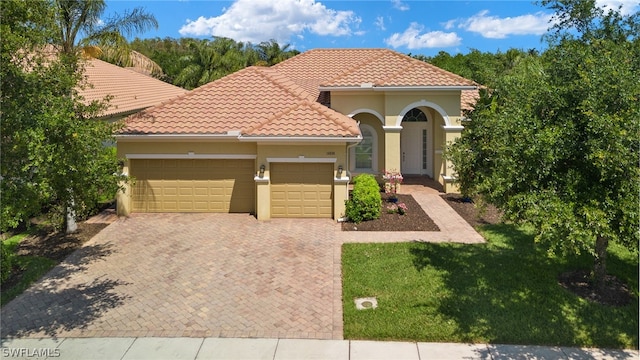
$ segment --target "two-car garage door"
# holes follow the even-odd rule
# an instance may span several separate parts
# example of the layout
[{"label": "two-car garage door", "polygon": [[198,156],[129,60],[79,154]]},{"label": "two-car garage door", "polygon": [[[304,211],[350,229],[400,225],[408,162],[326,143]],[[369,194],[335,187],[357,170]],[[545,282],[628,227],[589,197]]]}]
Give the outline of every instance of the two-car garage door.
[{"label": "two-car garage door", "polygon": [[132,189],[132,211],[139,212],[254,212],[255,197],[254,174],[254,160],[240,159],[133,159],[131,163],[131,169],[130,174],[136,179]]}]

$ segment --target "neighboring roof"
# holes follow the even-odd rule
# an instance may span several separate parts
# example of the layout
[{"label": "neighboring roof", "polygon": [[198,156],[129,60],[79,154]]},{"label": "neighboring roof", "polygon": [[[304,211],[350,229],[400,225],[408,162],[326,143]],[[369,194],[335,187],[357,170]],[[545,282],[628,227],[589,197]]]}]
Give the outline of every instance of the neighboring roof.
[{"label": "neighboring roof", "polygon": [[91,59],[86,61],[84,74],[89,85],[79,90],[79,94],[84,97],[86,104],[96,100],[102,100],[107,96],[111,97],[108,103],[108,108],[101,113],[101,117],[111,116],[138,111],[161,103],[188,92],[184,89],[129,69],[119,67],[97,59]]},{"label": "neighboring roof", "polygon": [[205,85],[165,103],[129,117],[121,134],[173,134],[224,135],[235,132],[247,137],[280,137],[358,137],[360,132],[356,122],[350,118],[318,103],[301,87],[274,69],[254,66],[242,70]]}]

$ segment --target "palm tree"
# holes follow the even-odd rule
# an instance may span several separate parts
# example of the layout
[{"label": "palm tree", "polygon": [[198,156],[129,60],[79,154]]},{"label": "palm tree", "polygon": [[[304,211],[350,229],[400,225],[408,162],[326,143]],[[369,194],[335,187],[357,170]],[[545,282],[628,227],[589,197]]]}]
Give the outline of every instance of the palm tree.
[{"label": "palm tree", "polygon": [[[158,27],[158,22],[152,14],[147,13],[141,8],[136,8],[123,14],[114,16],[105,20],[101,18],[106,8],[105,0],[54,0],[57,15],[55,20],[58,27],[58,44],[60,53],[71,55],[81,55],[87,57],[97,57],[104,55],[109,60],[121,66],[133,66],[132,57],[132,51],[125,37],[145,31],[149,29]],[[148,60],[145,69],[152,73],[157,73],[160,67],[152,61]]]},{"label": "palm tree", "polygon": [[205,40],[192,40],[189,45],[191,53],[183,57],[182,61],[186,64],[175,79],[174,84],[187,89],[191,89],[203,85],[239,70],[249,65],[249,58],[244,51],[244,46],[242,42],[236,42],[232,39],[220,37],[216,37],[213,41]]},{"label": "palm tree", "polygon": [[259,54],[260,59],[262,60],[264,65],[269,66],[276,64],[289,58],[299,54],[299,52],[295,50],[289,50],[290,44],[287,44],[281,47],[276,40],[273,39],[268,42],[263,42],[257,45],[257,50]]},{"label": "palm tree", "polygon": [[[69,66],[68,70],[72,73],[77,73],[79,68],[76,56],[97,57],[103,53],[103,49],[107,49],[123,63],[129,63],[131,50],[125,36],[137,32],[141,32],[150,28],[158,28],[158,23],[154,16],[145,12],[139,8],[126,12],[122,15],[115,16],[104,21],[100,19],[106,8],[105,0],[53,0],[57,36],[55,45],[65,63]],[[67,189],[69,196],[66,206],[66,232],[71,233],[77,230],[75,207],[75,195],[71,185]],[[74,96],[71,90],[69,96]],[[79,35],[83,37],[78,40]]]}]

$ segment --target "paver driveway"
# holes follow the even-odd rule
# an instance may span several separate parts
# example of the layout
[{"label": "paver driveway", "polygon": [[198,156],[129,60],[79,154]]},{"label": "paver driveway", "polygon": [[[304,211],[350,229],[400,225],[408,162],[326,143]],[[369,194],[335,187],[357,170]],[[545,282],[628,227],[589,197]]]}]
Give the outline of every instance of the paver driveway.
[{"label": "paver driveway", "polygon": [[316,338],[321,339],[342,338],[342,321],[340,269],[339,225],[328,219],[282,219],[260,222],[248,215],[236,214],[135,214],[127,219],[121,219],[112,224],[49,273],[44,278],[1,310],[2,336],[38,337],[163,336]]}]

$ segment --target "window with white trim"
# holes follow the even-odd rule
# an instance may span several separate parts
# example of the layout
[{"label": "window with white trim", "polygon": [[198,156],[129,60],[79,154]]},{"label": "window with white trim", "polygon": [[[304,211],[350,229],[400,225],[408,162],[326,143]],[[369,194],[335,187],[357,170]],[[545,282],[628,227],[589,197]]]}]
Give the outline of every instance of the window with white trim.
[{"label": "window with white trim", "polygon": [[351,150],[352,168],[357,172],[372,172],[376,171],[377,151],[377,134],[374,128],[365,124],[360,124],[360,128],[363,140]]}]

